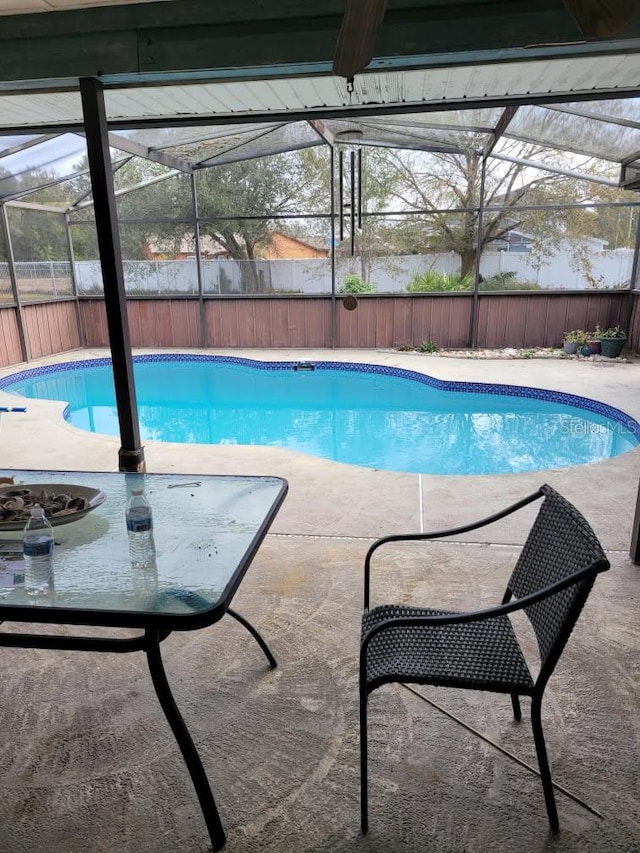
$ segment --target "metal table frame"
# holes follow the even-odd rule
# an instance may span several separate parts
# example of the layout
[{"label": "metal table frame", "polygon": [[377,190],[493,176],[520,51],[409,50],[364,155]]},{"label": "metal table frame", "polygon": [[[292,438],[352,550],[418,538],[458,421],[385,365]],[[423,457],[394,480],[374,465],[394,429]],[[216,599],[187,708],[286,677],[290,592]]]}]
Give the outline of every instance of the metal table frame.
[{"label": "metal table frame", "polygon": [[[258,643],[272,669],[277,667],[276,660],[262,636],[252,624],[229,606],[236,591],[287,494],[288,486],[286,480],[281,479],[281,490],[217,603],[204,613],[184,614],[150,613],[57,607],[41,608],[34,606],[0,604],[0,623],[10,621],[46,623],[60,625],[80,625],[96,627],[122,627],[143,629],[144,633],[133,638],[117,638],[11,633],[0,631],[0,646],[17,648],[122,653],[141,651],[145,652],[151,678],[160,704],[182,754],[198,797],[214,851],[224,847],[226,838],[209,782],[196,747],[171,691],[162,660],[160,645],[174,630],[195,630],[216,623],[226,613],[242,624]],[[261,480],[261,477],[246,477],[247,481]]]}]

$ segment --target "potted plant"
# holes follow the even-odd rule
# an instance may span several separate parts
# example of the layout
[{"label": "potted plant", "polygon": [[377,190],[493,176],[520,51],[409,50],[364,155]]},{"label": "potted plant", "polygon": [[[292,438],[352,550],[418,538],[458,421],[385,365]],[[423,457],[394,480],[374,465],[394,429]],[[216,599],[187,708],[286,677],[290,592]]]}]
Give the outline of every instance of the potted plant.
[{"label": "potted plant", "polygon": [[576,354],[581,347],[586,344],[588,337],[587,333],[582,330],[572,330],[564,333],[563,340],[563,348],[566,354]]},{"label": "potted plant", "polygon": [[601,338],[602,332],[600,328],[599,324],[596,324],[595,330],[588,333],[588,338],[587,342],[590,347],[591,354],[599,354],[601,351]]},{"label": "potted plant", "polygon": [[626,332],[618,326],[615,326],[603,331],[600,336],[601,350],[602,355],[611,358],[618,358],[625,344],[627,337]]}]

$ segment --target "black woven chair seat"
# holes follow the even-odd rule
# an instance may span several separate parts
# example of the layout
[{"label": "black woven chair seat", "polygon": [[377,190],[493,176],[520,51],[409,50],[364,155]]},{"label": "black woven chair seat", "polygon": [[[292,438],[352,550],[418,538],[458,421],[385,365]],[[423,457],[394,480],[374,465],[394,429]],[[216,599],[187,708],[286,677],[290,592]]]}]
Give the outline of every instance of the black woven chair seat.
[{"label": "black woven chair seat", "polygon": [[[366,676],[368,692],[386,682],[401,681],[511,693],[531,694],[534,684],[508,617],[502,616],[483,621],[455,624],[427,626],[391,626],[382,630],[372,639],[368,649]],[[380,622],[399,617],[453,615],[453,612],[396,605],[382,605],[365,613],[362,622],[362,636]]]}]

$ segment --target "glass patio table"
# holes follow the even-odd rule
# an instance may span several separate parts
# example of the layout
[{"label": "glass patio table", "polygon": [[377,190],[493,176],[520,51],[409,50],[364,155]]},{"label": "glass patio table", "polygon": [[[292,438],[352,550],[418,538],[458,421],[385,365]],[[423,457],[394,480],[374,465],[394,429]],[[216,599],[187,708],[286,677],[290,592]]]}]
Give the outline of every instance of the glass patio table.
[{"label": "glass patio table", "polygon": [[[230,614],[253,635],[273,668],[277,664],[262,636],[248,621],[229,607],[233,597],[288,492],[288,482],[278,477],[252,476],[100,473],[13,470],[1,472],[14,478],[16,485],[0,487],[0,497],[4,490],[44,486],[49,494],[73,492],[73,485],[101,491],[95,507],[77,520],[54,526],[53,591],[44,596],[27,595],[19,561],[0,563],[0,622],[43,623],[140,629],[140,633],[128,638],[12,633],[0,629],[0,646],[106,652],[145,651],[155,691],[181,751],[195,787],[214,849],[220,849],[225,844],[225,835],[201,760],[170,690],[160,654],[160,644],[172,631],[201,629]],[[133,488],[143,488],[153,509],[156,562],[150,569],[133,569],[129,558],[124,509]],[[5,540],[19,540],[21,531],[6,531],[7,522],[0,523],[0,549],[12,547]]]}]

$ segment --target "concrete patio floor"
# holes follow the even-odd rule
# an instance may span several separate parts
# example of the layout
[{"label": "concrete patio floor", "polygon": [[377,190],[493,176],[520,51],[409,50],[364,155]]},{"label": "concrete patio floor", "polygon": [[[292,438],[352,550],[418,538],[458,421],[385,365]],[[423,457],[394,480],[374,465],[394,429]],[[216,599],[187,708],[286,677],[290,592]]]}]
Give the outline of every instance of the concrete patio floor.
[{"label": "concrete patio floor", "polygon": [[[275,448],[151,444],[145,448],[148,471],[278,474],[289,479],[290,493],[233,603],[264,634],[280,664],[269,671],[257,646],[239,625],[229,618],[203,631],[173,635],[162,645],[168,676],[208,772],[232,853],[319,851],[378,853],[398,851],[546,851],[592,853],[640,850],[640,570],[627,557],[640,472],[640,448],[614,459],[570,469],[519,475],[457,477],[393,473],[339,464]],[[612,570],[600,577],[545,695],[543,716],[553,778],[600,814],[557,792],[561,833],[550,833],[538,777],[398,684],[380,689],[370,699],[370,831],[365,838],[359,833],[357,656],[364,554],[373,538],[389,533],[446,527],[484,516],[531,492],[546,480],[573,501],[592,523],[611,559]],[[144,657],[0,649],[0,780],[0,851],[8,853],[170,853],[209,850],[205,825],[179,752],[153,692]],[[528,511],[484,531],[447,543],[389,548],[373,581],[374,601],[403,600],[466,609],[498,601],[534,513]],[[640,419],[640,363],[563,360],[471,360],[375,351],[233,351],[229,354],[265,359],[327,359],[391,364],[449,379],[500,382],[561,390],[605,401]],[[80,432],[60,419],[63,403],[29,401],[27,415],[5,416],[0,429],[0,468],[116,470],[119,440]],[[419,687],[420,692],[527,763],[537,766],[525,701],[522,723],[514,723],[507,696]],[[106,355],[104,351],[87,350],[34,364]],[[16,404],[16,399],[0,391],[0,403]]]}]

